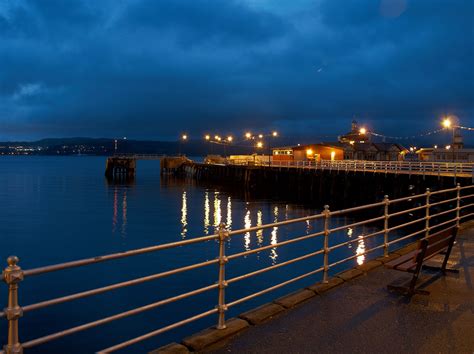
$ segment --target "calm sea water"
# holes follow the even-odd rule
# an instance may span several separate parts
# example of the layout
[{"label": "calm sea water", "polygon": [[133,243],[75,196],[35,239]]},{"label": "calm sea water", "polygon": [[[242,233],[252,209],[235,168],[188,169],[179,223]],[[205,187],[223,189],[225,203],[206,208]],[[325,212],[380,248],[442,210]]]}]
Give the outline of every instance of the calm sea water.
[{"label": "calm sea water", "polygon": [[[197,186],[191,182],[172,179],[160,180],[158,161],[139,161],[137,177],[133,184],[108,184],[103,176],[105,164],[105,157],[1,157],[0,162],[0,259],[4,262],[9,255],[18,255],[21,267],[25,269],[212,234],[219,223],[224,221],[232,230],[314,214],[321,211],[310,207],[269,200],[244,200],[239,192],[235,194],[215,187]],[[19,321],[22,342],[95,320],[215,283],[218,272],[217,266],[213,265],[198,270],[27,313]],[[217,258],[218,242],[209,242],[27,278],[20,285],[20,304],[24,305],[161,272],[194,263]],[[70,353],[85,353],[97,351],[211,309],[217,304],[217,291],[211,291],[188,299],[38,346],[27,352]],[[321,248],[321,239],[311,239],[304,242],[262,251],[228,263],[226,273],[228,278],[275,264]],[[230,254],[253,249],[321,230],[320,222],[309,222],[238,235],[227,242],[226,253]],[[322,257],[316,257],[229,285],[226,300],[235,300],[321,266]],[[216,323],[215,315],[154,338],[123,351],[133,353],[153,349]],[[230,309],[227,318],[320,279],[319,274]],[[331,253],[334,258],[361,253],[367,245],[361,240]],[[372,230],[360,229],[333,235],[333,242],[354,238]],[[337,271],[364,262],[365,256],[361,256],[332,271]],[[6,338],[6,320],[1,318],[0,334],[3,344]],[[4,284],[0,293],[2,306],[6,306],[7,292]],[[334,225],[345,220],[333,220]]]}]

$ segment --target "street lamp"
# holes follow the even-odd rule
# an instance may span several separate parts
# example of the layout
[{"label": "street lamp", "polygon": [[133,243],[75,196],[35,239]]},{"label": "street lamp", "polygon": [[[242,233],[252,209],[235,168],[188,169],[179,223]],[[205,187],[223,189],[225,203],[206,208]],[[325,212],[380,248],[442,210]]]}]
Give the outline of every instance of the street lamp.
[{"label": "street lamp", "polygon": [[359,132],[361,135],[365,135],[367,133],[367,129],[363,127],[361,128],[360,128]]},{"label": "street lamp", "polygon": [[256,144],[257,148],[263,148],[263,142],[262,143],[261,141],[257,142],[257,146]]},{"label": "street lamp", "polygon": [[232,142],[233,141],[233,137],[232,136],[228,136],[227,139],[228,142]]},{"label": "street lamp", "polygon": [[183,134],[182,136],[182,140],[186,141],[188,138],[187,134]]},{"label": "street lamp", "polygon": [[278,136],[278,132],[274,131],[273,130],[272,135],[273,137],[277,137]]},{"label": "street lamp", "polygon": [[248,131],[245,135],[246,140],[247,139],[250,139],[252,136],[253,135],[249,132]]},{"label": "street lamp", "polygon": [[208,134],[206,135],[205,136],[205,140],[209,141],[210,139],[210,135]]}]

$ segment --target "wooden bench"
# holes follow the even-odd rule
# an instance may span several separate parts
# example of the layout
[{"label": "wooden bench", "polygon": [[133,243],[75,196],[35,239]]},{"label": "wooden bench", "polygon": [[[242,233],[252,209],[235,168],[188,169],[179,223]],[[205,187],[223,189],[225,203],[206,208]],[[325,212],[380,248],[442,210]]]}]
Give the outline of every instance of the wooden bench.
[{"label": "wooden bench", "polygon": [[[447,264],[457,233],[457,227],[452,227],[419,240],[417,249],[411,252],[385,264],[386,268],[413,273],[413,277],[407,286],[401,286],[387,285],[388,291],[394,291],[406,295],[420,294],[429,295],[428,291],[415,288],[418,278],[422,268],[438,270],[442,272],[458,272],[458,270],[445,268]],[[443,261],[441,267],[430,267],[422,264],[427,260],[445,251],[445,256]]]}]

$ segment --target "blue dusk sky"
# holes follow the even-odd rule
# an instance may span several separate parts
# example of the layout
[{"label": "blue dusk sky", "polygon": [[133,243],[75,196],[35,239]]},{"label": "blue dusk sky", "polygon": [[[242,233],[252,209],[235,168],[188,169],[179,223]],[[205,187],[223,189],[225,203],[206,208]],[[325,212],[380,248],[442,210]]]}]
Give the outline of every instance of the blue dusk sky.
[{"label": "blue dusk sky", "polygon": [[76,136],[107,137],[126,136],[137,139],[157,139],[174,140],[183,131],[196,138],[207,132],[240,134],[246,130],[266,132],[277,128],[282,135],[307,137],[345,133],[354,117],[374,131],[392,135],[408,135],[439,128],[440,117],[446,114],[456,115],[463,126],[474,126],[474,0],[67,0],[0,0],[0,140],[13,140]]}]

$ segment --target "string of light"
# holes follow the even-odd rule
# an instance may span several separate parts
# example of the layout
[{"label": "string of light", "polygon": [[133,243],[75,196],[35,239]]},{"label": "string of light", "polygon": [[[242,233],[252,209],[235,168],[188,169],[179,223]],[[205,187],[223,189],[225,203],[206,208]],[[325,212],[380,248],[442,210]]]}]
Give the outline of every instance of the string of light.
[{"label": "string of light", "polygon": [[461,126],[454,126],[457,128],[464,130],[470,131],[474,131],[474,128]]},{"label": "string of light", "polygon": [[367,133],[375,136],[385,138],[399,140],[403,140],[414,139],[422,137],[424,137],[439,133],[445,130],[444,128],[440,128],[435,130],[421,133],[416,135],[408,136],[390,136],[377,133],[372,131],[368,131]]}]

